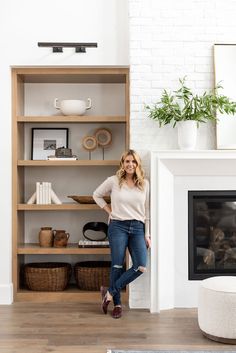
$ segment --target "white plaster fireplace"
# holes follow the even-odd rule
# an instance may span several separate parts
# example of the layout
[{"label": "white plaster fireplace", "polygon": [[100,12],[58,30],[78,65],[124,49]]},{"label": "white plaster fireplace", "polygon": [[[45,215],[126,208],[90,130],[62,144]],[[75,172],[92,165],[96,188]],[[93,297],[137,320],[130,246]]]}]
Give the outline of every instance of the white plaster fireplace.
[{"label": "white plaster fireplace", "polygon": [[164,309],[170,309],[176,307],[197,307],[199,280],[188,281],[188,190],[236,190],[236,151],[212,150],[206,150],[202,151],[162,151],[152,152],[151,159],[151,230],[152,238],[151,261],[151,303],[150,308],[151,312],[158,312]]}]

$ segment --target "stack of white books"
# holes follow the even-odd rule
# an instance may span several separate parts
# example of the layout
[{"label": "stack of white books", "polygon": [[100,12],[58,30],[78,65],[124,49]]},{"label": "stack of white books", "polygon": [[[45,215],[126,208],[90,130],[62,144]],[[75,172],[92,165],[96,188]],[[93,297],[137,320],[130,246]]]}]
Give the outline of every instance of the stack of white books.
[{"label": "stack of white books", "polygon": [[88,248],[91,247],[109,247],[109,242],[108,240],[102,241],[97,241],[83,240],[79,240],[78,246],[81,247],[85,248],[88,247]]},{"label": "stack of white books", "polygon": [[35,204],[33,203],[40,204],[52,204],[50,203],[58,204],[62,204],[62,202],[61,201],[53,190],[51,186],[51,182],[36,182],[36,190],[29,199],[28,198],[27,204]]},{"label": "stack of white books", "polygon": [[46,158],[49,160],[59,161],[64,160],[62,161],[66,160],[68,161],[71,160],[76,160],[78,159],[76,155],[74,155],[70,157],[56,157],[55,155],[51,155]]}]

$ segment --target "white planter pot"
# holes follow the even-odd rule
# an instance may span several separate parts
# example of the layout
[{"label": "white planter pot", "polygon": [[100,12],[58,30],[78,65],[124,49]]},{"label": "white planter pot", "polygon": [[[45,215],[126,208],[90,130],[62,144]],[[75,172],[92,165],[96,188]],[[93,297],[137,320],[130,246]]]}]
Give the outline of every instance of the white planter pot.
[{"label": "white planter pot", "polygon": [[183,121],[179,122],[176,124],[178,129],[178,144],[180,149],[183,150],[194,150],[196,145],[197,137],[197,123],[196,121],[186,120],[188,121]]}]

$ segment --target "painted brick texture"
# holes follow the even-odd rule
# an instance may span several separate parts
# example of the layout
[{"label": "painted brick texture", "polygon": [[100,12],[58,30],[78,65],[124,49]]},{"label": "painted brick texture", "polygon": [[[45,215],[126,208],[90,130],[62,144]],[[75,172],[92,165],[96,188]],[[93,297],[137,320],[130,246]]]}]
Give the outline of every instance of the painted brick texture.
[{"label": "painted brick texture", "polygon": [[[144,108],[144,104],[151,104],[159,99],[163,87],[170,91],[178,87],[178,79],[186,75],[188,85],[199,93],[214,86],[213,43],[235,43],[236,33],[236,23],[235,19],[236,9],[236,0],[225,2],[221,0],[182,0],[178,1],[170,0],[163,1],[157,0],[129,0],[130,36],[131,95],[131,146],[134,148],[154,150],[159,149],[177,149],[177,135],[176,130],[169,126],[160,129],[157,123],[147,118],[147,114]],[[204,124],[199,128],[197,149],[215,149],[215,127],[210,124]]]}]

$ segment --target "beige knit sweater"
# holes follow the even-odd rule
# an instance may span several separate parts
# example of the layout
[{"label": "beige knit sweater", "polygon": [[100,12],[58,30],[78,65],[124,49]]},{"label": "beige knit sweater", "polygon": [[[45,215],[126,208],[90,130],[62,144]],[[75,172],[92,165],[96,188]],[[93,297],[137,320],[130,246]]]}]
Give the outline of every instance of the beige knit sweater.
[{"label": "beige knit sweater", "polygon": [[136,187],[129,187],[125,182],[120,189],[117,176],[115,175],[110,177],[109,177],[94,191],[93,196],[96,203],[102,208],[107,204],[103,198],[104,196],[111,195],[111,213],[110,218],[117,220],[131,220],[133,219],[141,221],[145,224],[145,236],[149,236],[149,224],[150,220],[149,211],[149,183],[146,178],[143,191]]}]

